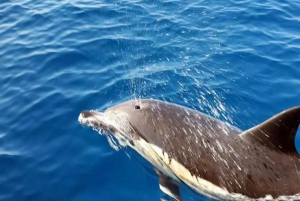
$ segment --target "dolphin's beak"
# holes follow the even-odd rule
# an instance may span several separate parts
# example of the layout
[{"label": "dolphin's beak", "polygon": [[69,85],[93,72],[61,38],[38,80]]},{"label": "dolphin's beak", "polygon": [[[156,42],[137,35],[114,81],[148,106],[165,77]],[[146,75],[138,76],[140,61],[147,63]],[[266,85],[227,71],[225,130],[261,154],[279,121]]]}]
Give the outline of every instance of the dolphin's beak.
[{"label": "dolphin's beak", "polygon": [[92,110],[90,111],[82,111],[79,116],[78,121],[83,125],[90,126],[96,129],[103,129],[108,131],[112,131],[113,129],[113,127],[107,122],[109,122],[107,118],[104,114],[104,113]]},{"label": "dolphin's beak", "polygon": [[103,113],[95,111],[82,111],[80,115],[81,116],[83,117],[81,118],[86,118],[95,116],[100,115],[104,114]]}]

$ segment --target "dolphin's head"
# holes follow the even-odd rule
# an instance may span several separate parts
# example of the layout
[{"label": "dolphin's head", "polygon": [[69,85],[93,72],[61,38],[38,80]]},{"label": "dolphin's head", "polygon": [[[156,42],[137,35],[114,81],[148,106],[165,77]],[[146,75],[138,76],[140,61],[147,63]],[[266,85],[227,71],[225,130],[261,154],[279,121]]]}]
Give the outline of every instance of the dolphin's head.
[{"label": "dolphin's head", "polygon": [[[132,100],[122,103],[110,108],[103,112],[96,111],[94,110],[81,112],[78,119],[81,124],[91,127],[102,132],[108,131],[114,135],[114,137],[120,138],[124,141],[132,142],[142,137],[147,141],[147,136],[151,135],[149,129],[144,128],[154,124],[155,124],[156,118],[153,117],[157,116],[157,111],[160,101],[148,99],[149,100]],[[120,139],[117,140],[120,141]]]}]

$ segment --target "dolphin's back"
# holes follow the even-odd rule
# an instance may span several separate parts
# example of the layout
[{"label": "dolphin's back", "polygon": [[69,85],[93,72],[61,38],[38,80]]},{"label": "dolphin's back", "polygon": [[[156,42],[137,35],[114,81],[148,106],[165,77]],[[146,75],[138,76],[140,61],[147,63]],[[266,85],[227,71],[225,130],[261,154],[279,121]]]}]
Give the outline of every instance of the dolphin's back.
[{"label": "dolphin's back", "polygon": [[181,164],[189,170],[192,176],[206,180],[219,187],[226,188],[229,192],[238,193],[256,198],[264,197],[267,193],[275,197],[282,195],[292,195],[300,192],[300,186],[294,184],[300,184],[297,168],[300,168],[298,159],[290,155],[285,155],[282,151],[263,146],[239,135],[242,131],[235,127],[192,109],[164,102],[159,101],[155,102],[151,102],[150,106],[141,111],[141,116],[137,117],[139,122],[135,129],[148,143],[155,145],[167,153],[170,158]]}]

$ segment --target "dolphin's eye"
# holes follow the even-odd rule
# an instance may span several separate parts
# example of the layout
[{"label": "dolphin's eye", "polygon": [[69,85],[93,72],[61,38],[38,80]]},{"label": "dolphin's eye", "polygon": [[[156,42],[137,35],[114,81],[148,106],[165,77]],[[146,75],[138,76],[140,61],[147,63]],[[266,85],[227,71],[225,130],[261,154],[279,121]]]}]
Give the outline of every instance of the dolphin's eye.
[{"label": "dolphin's eye", "polygon": [[140,109],[140,106],[139,105],[135,105],[135,109]]}]

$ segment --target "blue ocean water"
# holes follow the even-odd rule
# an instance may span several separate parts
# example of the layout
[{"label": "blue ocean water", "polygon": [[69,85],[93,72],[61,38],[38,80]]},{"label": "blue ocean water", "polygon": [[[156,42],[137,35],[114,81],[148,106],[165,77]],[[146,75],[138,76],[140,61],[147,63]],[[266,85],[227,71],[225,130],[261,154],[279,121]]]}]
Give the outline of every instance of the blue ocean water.
[{"label": "blue ocean water", "polygon": [[[225,121],[245,130],[283,110],[300,104],[300,1],[274,0],[243,0],[219,1],[190,0],[182,1],[156,0],[150,1],[128,0],[117,1],[71,0],[60,1],[50,0],[1,0],[0,7],[0,102],[1,107],[0,124],[0,201],[21,200],[68,200],[77,201],[90,200],[109,201],[130,200],[145,201],[159,200],[163,195],[158,186],[158,180],[150,165],[130,150],[116,151],[110,147],[105,137],[90,129],[84,128],[77,121],[79,113],[85,109],[103,109],[132,98],[154,98],[164,100],[191,107]],[[186,201],[207,199],[188,190],[183,190],[183,196]],[[300,149],[300,139],[297,144]]]}]

